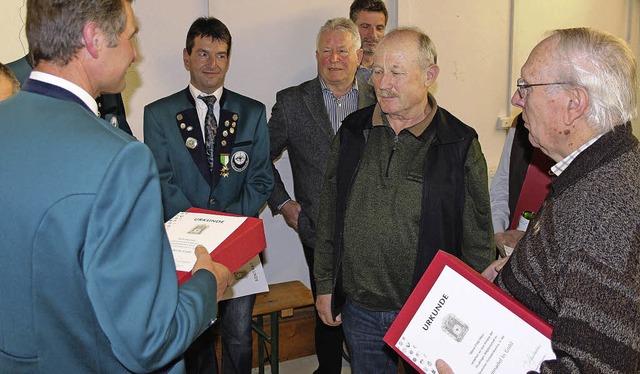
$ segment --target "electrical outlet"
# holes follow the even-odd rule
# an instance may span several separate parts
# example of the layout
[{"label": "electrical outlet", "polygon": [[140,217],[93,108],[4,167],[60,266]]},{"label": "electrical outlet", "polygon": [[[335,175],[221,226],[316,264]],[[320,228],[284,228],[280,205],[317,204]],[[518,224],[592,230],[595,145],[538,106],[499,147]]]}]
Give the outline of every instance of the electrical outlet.
[{"label": "electrical outlet", "polygon": [[499,118],[498,116],[497,125],[498,129],[507,129],[511,127],[511,118],[508,116],[500,116]]}]

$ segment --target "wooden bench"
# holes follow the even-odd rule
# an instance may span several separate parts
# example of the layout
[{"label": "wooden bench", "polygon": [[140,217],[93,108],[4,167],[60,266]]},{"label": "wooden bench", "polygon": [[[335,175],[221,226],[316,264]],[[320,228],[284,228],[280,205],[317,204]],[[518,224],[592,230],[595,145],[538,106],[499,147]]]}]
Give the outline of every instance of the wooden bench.
[{"label": "wooden bench", "polygon": [[[292,281],[269,285],[269,292],[257,294],[253,312],[252,330],[258,335],[258,366],[260,374],[264,374],[264,367],[266,362],[271,363],[271,374],[278,374],[279,370],[279,352],[278,348],[279,344],[278,338],[279,318],[292,316],[294,308],[301,308],[310,306],[314,304],[314,300],[311,292],[301,281]],[[270,315],[270,335],[266,333],[264,323],[264,316]],[[269,344],[271,352],[269,355],[266,344]],[[267,354],[265,358],[265,351]]]}]

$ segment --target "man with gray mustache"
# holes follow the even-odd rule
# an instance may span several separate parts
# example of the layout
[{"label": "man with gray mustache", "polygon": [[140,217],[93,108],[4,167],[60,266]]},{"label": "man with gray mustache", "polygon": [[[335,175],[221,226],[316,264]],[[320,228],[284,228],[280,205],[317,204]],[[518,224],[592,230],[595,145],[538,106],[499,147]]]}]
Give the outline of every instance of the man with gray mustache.
[{"label": "man with gray mustache", "polygon": [[438,105],[429,88],[437,79],[439,70],[435,48],[430,38],[419,29],[393,30],[381,40],[374,54],[372,81],[378,104],[357,111],[345,118],[329,153],[319,213],[314,268],[317,292],[316,308],[323,322],[331,326],[342,324],[345,337],[350,350],[352,372],[357,373],[397,373],[398,356],[381,340],[416,284],[439,249],[452,253],[478,271],[484,270],[495,257],[486,163],[475,131]]}]

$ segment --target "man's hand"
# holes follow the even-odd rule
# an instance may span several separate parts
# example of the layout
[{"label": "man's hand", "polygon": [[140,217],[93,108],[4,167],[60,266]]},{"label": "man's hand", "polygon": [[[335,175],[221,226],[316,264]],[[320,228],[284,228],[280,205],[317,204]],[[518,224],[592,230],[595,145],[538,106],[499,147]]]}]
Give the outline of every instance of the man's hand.
[{"label": "man's hand", "polygon": [[506,230],[508,231],[500,232],[496,233],[494,237],[496,244],[501,255],[504,257],[510,254],[506,253],[505,245],[514,248],[518,242],[524,235],[524,231],[512,230]]},{"label": "man's hand", "polygon": [[454,374],[453,371],[446,362],[440,359],[439,359],[437,360],[436,361],[436,368],[438,372],[438,374]]},{"label": "man's hand", "polygon": [[325,295],[317,295],[316,302],[316,309],[320,318],[322,322],[329,326],[337,326],[341,324],[341,314],[338,315],[335,320],[333,318],[331,308],[332,294],[327,294]]},{"label": "man's hand", "polygon": [[297,233],[298,229],[298,219],[301,208],[300,204],[294,200],[290,200],[284,204],[280,210],[280,212],[283,216],[287,225],[294,229]]},{"label": "man's hand", "polygon": [[490,281],[493,282],[504,265],[509,259],[511,257],[505,257],[495,261],[484,270],[481,274],[484,277]]},{"label": "man's hand", "polygon": [[213,274],[216,279],[217,287],[217,301],[220,301],[226,289],[233,282],[233,275],[225,265],[212,261],[212,260],[206,248],[201,245],[199,245],[195,248],[196,262],[191,272],[192,274],[201,269],[207,270]]}]

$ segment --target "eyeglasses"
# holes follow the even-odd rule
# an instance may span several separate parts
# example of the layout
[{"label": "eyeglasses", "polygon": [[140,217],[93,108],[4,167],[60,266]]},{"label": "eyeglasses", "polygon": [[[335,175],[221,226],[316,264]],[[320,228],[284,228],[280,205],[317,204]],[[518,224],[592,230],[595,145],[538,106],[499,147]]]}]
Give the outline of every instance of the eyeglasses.
[{"label": "eyeglasses", "polygon": [[569,84],[565,82],[544,83],[532,84],[526,84],[523,78],[518,78],[516,86],[517,86],[517,90],[519,95],[521,99],[524,99],[527,93],[527,88],[531,87],[540,86],[558,85]]}]

